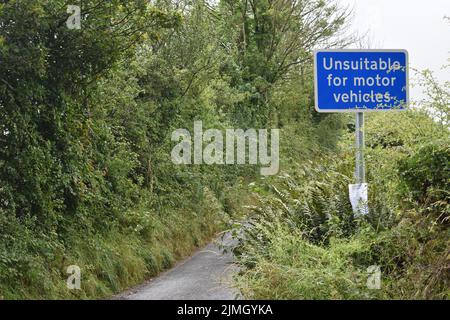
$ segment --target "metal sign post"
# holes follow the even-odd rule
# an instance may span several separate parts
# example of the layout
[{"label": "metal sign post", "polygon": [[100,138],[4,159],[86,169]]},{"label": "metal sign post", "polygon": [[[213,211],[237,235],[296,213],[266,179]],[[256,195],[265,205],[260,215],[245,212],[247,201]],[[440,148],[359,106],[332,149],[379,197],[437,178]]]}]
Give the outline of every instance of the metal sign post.
[{"label": "metal sign post", "polygon": [[355,176],[357,184],[362,184],[366,182],[365,172],[364,153],[365,142],[364,135],[364,113],[359,111],[356,115],[356,165]]},{"label": "metal sign post", "polygon": [[364,113],[359,111],[356,115],[356,124],[355,128],[356,142],[355,180],[355,184],[349,185],[349,195],[352,206],[356,217],[367,215],[369,213],[368,202],[368,185],[366,182],[364,155],[365,142],[364,135]]}]

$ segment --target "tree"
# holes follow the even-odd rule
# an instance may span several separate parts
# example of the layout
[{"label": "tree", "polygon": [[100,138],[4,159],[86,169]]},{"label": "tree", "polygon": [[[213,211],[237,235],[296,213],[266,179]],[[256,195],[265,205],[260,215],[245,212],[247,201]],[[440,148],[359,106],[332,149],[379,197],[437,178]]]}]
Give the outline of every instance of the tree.
[{"label": "tree", "polygon": [[243,82],[247,84],[247,90],[251,90],[256,108],[250,118],[256,118],[258,114],[261,124],[266,123],[273,118],[273,110],[269,104],[271,87],[280,80],[289,77],[290,73],[301,74],[309,71],[312,49],[319,47],[341,47],[353,40],[348,37],[343,36],[343,29],[350,12],[345,8],[341,8],[336,1],[310,0],[298,0],[294,1],[278,0],[223,0],[220,4],[220,11],[223,17],[228,21],[230,29],[234,30],[233,38],[238,49],[237,61],[243,73]]},{"label": "tree", "polygon": [[[97,112],[92,102],[100,80],[118,61],[134,55],[137,45],[148,39],[157,39],[162,29],[176,26],[180,19],[176,12],[165,12],[144,0],[132,1],[87,0],[81,3],[81,30],[71,30],[65,25],[68,18],[66,1],[28,0],[5,1],[0,7],[0,158],[0,179],[2,187],[0,194],[0,208],[20,217],[35,216],[41,224],[54,225],[63,210],[68,213],[87,212],[86,206],[97,204],[104,209],[112,208],[113,190],[104,178],[106,163],[114,154],[118,146],[110,132],[110,128],[94,116]],[[122,173],[124,180],[129,173]]]}]

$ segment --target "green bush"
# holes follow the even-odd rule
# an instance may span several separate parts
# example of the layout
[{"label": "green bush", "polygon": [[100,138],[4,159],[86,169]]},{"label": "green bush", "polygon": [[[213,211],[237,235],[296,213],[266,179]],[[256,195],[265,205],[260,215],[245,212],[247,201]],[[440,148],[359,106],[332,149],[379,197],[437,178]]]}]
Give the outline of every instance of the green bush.
[{"label": "green bush", "polygon": [[400,161],[398,169],[400,177],[407,191],[411,193],[413,200],[422,205],[429,205],[440,201],[447,204],[446,210],[449,210],[450,196],[450,140],[434,141],[419,148],[410,156]]}]

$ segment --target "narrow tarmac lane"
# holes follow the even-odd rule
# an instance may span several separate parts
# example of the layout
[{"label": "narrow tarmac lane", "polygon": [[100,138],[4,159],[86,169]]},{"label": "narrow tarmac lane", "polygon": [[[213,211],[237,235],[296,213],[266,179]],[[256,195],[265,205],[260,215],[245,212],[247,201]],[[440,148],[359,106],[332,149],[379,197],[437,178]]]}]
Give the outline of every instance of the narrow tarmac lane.
[{"label": "narrow tarmac lane", "polygon": [[127,291],[116,297],[117,299],[134,300],[231,300],[240,298],[237,290],[230,287],[231,276],[237,271],[237,267],[233,263],[233,256],[229,253],[223,253],[216,243],[228,244],[232,241],[229,236],[225,236],[224,239],[220,239],[213,243],[198,251],[193,255],[172,269],[151,280],[144,284]]}]

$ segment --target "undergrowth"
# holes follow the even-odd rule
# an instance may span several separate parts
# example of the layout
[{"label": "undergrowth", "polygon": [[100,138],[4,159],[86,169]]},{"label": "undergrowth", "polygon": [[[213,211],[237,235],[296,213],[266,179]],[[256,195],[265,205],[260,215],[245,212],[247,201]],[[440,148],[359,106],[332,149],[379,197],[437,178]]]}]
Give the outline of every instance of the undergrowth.
[{"label": "undergrowth", "polygon": [[[233,249],[237,256],[241,271],[235,278],[235,283],[242,291],[246,298],[259,299],[450,299],[450,293],[450,209],[450,142],[447,128],[442,127],[420,111],[410,111],[393,117],[385,114],[369,116],[366,131],[368,139],[367,155],[369,190],[369,216],[355,218],[348,197],[348,186],[353,180],[354,152],[352,145],[353,132],[344,133],[339,150],[322,149],[309,159],[297,161],[277,177],[268,179],[253,185],[253,192],[260,199],[247,223],[236,227],[234,234],[240,243]],[[380,287],[376,289],[367,285],[377,267],[380,271]]]}]

